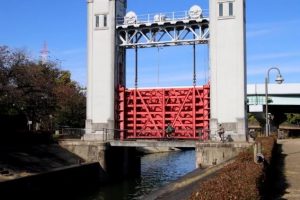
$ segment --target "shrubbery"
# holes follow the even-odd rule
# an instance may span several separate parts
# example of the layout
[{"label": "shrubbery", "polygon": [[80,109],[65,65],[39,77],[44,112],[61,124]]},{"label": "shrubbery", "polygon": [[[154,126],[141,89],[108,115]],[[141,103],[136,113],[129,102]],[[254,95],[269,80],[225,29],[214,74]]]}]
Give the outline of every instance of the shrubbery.
[{"label": "shrubbery", "polygon": [[254,163],[253,155],[253,151],[249,149],[248,151],[240,153],[237,158],[233,163],[229,164],[222,169],[216,176],[206,181],[202,182],[198,191],[193,193],[189,200],[218,200],[223,199],[234,200],[232,199],[241,200],[251,200],[260,199],[263,197],[264,193],[265,184],[267,180],[267,171],[269,168],[269,163],[271,163],[272,156],[276,142],[276,141],[273,137],[263,138],[259,138],[256,140],[262,143],[262,152],[265,157],[265,163],[259,164]]}]

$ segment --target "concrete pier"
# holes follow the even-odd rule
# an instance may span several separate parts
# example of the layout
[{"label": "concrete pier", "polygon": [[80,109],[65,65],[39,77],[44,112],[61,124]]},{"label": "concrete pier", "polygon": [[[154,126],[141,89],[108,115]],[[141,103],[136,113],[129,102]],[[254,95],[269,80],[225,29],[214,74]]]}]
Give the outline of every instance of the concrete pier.
[{"label": "concrete pier", "polygon": [[239,152],[243,151],[248,147],[252,145],[252,143],[242,142],[229,142],[225,143],[217,142],[207,142],[185,141],[112,141],[106,141],[108,142],[96,141],[70,140],[62,140],[58,143],[63,147],[81,157],[87,162],[99,162],[104,171],[110,176],[127,177],[138,175],[140,172],[140,160],[136,147],[152,147],[158,148],[162,147],[183,148],[195,148],[196,152],[196,167],[203,168],[220,164],[236,156]]},{"label": "concrete pier", "polygon": [[132,177],[140,174],[140,159],[137,155],[136,147],[112,147],[109,142],[98,141],[94,141],[72,140],[68,139],[66,140],[60,140],[59,143],[62,147],[79,156],[87,162],[99,162],[102,168],[106,172],[108,179],[115,178],[121,178]]},{"label": "concrete pier", "polygon": [[107,142],[97,141],[84,141],[76,139],[67,139],[63,140],[59,140],[59,145],[64,148],[73,153],[77,155],[83,159],[87,162],[99,162],[103,169],[106,170],[105,153],[108,148],[108,144]]}]

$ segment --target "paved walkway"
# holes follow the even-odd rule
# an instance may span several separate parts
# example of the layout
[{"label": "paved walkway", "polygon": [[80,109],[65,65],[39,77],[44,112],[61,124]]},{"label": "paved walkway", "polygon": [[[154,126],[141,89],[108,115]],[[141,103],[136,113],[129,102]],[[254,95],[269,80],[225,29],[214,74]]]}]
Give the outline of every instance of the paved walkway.
[{"label": "paved walkway", "polygon": [[295,200],[299,200],[300,198],[300,139],[287,139],[285,140],[279,140],[278,143],[283,145],[282,146],[282,153],[284,156],[284,170],[283,172],[288,185],[287,186],[285,193],[282,197],[284,199]]}]

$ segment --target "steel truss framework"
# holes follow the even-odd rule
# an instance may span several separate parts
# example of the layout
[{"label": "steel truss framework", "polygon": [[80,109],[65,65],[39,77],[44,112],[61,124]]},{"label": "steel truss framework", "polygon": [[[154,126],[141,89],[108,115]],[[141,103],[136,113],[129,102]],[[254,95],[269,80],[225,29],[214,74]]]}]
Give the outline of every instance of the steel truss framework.
[{"label": "steel truss framework", "polygon": [[181,45],[200,44],[204,44],[208,43],[209,37],[209,24],[208,19],[204,18],[199,20],[191,20],[171,22],[159,23],[146,24],[130,25],[121,25],[117,26],[117,32],[119,39],[119,45],[123,47],[130,48],[137,48],[135,47],[143,48],[147,47],[168,46]]},{"label": "steel truss framework", "polygon": [[170,123],[175,130],[171,137],[179,139],[196,139],[207,140],[209,136],[209,117],[210,110],[209,101],[209,85],[205,85],[201,87],[179,88],[142,89],[126,89],[122,87],[119,88],[118,116],[118,120],[121,132],[119,137],[122,139],[145,138],[158,139],[166,137],[165,127]]}]

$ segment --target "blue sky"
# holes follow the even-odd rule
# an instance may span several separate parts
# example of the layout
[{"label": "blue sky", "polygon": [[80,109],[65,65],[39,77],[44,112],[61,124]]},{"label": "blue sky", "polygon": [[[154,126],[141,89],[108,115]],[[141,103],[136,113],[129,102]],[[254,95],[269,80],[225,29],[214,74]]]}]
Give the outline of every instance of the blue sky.
[{"label": "blue sky", "polygon": [[[62,69],[66,69],[72,71],[72,78],[79,82],[84,87],[86,83],[86,0],[1,0],[0,7],[0,45],[6,45],[13,48],[26,49],[32,56],[37,58],[44,42],[47,41],[50,53],[50,59],[60,61]],[[287,83],[300,83],[300,0],[247,0],[247,63],[248,67],[247,74],[248,83],[263,83],[267,69],[272,66],[279,67]],[[141,49],[139,55],[139,86],[167,86],[192,85],[192,46],[182,46],[177,48],[147,49]],[[208,0],[128,0],[128,10],[133,10],[138,14],[187,10],[196,3],[204,9],[208,8]],[[197,45],[197,85],[205,83],[208,77],[208,52],[207,47]],[[127,78],[129,87],[133,86],[133,52],[129,49],[127,59]],[[275,77],[275,71],[271,78]]]}]

